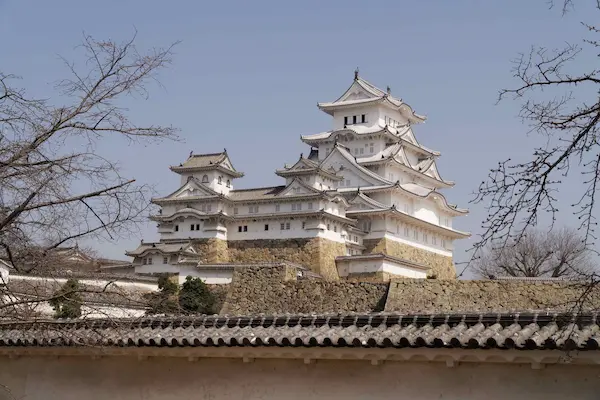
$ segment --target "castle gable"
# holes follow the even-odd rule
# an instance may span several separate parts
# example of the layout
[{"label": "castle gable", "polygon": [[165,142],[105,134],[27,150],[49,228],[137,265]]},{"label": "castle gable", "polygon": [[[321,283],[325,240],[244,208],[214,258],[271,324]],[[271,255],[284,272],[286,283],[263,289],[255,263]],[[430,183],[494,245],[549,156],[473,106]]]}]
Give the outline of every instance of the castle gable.
[{"label": "castle gable", "polygon": [[204,197],[213,197],[219,194],[200,182],[195,178],[190,178],[184,185],[174,192],[170,194],[167,198],[183,198],[191,196]]},{"label": "castle gable", "polygon": [[316,189],[303,183],[303,182],[297,179],[295,179],[277,194],[277,197],[286,196],[308,195],[313,194],[318,194],[321,192]]},{"label": "castle gable", "polygon": [[320,166],[323,170],[328,170],[332,168],[337,172],[337,174],[344,177],[344,182],[340,182],[340,186],[348,186],[355,187],[388,184],[389,182],[371,171],[359,165],[354,157],[346,149],[339,145],[332,150],[332,151],[323,161]]}]

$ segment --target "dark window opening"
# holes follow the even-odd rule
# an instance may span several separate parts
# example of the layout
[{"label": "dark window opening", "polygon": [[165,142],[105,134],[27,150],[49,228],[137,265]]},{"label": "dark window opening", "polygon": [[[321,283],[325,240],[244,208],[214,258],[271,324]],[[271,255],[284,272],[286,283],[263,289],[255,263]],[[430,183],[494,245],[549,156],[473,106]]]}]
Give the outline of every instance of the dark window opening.
[{"label": "dark window opening", "polygon": [[246,232],[248,231],[248,226],[243,226],[243,231]]},{"label": "dark window opening", "polygon": [[357,116],[355,116],[357,115],[353,116],[353,124],[356,124],[357,122]]},{"label": "dark window opening", "polygon": [[242,232],[242,226],[238,226],[238,232]]},{"label": "dark window opening", "polygon": [[194,231],[195,225],[193,224],[190,225],[190,230],[193,231]]},{"label": "dark window opening", "polygon": [[269,225],[267,224],[264,225],[264,230],[267,231],[269,230]]},{"label": "dark window opening", "polygon": [[344,118],[344,124],[347,125],[348,123],[348,118],[346,115]]},{"label": "dark window opening", "polygon": [[177,225],[175,225],[175,231],[179,231],[179,226]]},{"label": "dark window opening", "polygon": [[362,114],[361,117],[361,122],[364,123],[366,122],[366,114]]}]

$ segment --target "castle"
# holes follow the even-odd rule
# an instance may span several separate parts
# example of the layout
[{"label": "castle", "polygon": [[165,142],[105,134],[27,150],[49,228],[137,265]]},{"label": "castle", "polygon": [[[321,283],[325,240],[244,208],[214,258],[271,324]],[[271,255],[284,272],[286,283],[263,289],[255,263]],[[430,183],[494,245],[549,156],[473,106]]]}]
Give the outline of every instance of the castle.
[{"label": "castle", "polygon": [[302,155],[294,164],[275,171],[286,183],[280,186],[235,190],[235,180],[244,176],[235,167],[226,151],[210,154],[191,154],[184,163],[169,168],[180,177],[180,188],[169,195],[151,200],[162,209],[150,218],[157,222],[160,241],[156,243],[143,243],[136,249],[125,254],[134,257],[135,272],[144,274],[166,272],[179,274],[181,280],[188,276],[199,276],[211,283],[229,283],[235,265],[288,261],[302,265],[325,279],[348,279],[387,280],[392,276],[454,278],[453,241],[470,235],[453,228],[453,218],[468,212],[450,204],[439,190],[452,187],[454,183],[441,177],[435,162],[440,153],[422,146],[416,139],[412,127],[426,120],[402,100],[362,79],[356,71],[351,85],[336,101],[318,104],[318,109],[332,116],[333,128],[325,132],[300,137],[310,148],[306,157]]}]

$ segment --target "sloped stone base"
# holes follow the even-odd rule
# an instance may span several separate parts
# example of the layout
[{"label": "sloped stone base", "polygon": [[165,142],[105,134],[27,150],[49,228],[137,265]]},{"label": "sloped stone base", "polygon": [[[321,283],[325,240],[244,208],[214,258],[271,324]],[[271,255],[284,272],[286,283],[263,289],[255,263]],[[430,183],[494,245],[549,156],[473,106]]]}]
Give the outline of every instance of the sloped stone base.
[{"label": "sloped stone base", "polygon": [[205,264],[218,263],[226,263],[230,261],[227,241],[214,238],[209,239],[204,239],[194,240],[194,246],[196,250],[201,257],[200,262]]},{"label": "sloped stone base", "polygon": [[394,241],[386,238],[381,239],[376,239],[364,240],[364,244],[366,248],[365,253],[384,253],[396,257],[407,259],[407,260],[423,264],[431,268],[427,275],[439,279],[456,279],[456,270],[452,258]]},{"label": "sloped stone base", "polygon": [[266,240],[228,241],[229,261],[235,263],[247,263],[288,261],[302,265],[321,275],[326,280],[338,280],[338,275],[335,263],[335,257],[345,255],[345,245],[322,238],[299,238],[296,239]]}]

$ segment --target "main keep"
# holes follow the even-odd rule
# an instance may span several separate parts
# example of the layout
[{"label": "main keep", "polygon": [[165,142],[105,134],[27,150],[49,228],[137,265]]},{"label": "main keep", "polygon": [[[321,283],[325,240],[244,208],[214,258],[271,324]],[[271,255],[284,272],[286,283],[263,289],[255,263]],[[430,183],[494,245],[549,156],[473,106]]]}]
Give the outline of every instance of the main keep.
[{"label": "main keep", "polygon": [[143,274],[165,272],[179,274],[181,281],[188,275],[201,277],[209,283],[229,283],[234,265],[285,262],[298,264],[326,279],[388,280],[394,276],[413,278],[436,277],[440,279],[454,278],[453,241],[470,235],[453,228],[453,218],[468,212],[449,203],[439,190],[452,187],[455,183],[442,178],[435,163],[440,153],[422,146],[414,135],[413,126],[426,120],[403,101],[365,81],[355,71],[354,82],[335,102],[318,103],[318,108],[332,117],[332,129],[322,133],[302,136],[301,140],[311,148],[293,164],[274,172],[286,181],[280,186],[236,190],[234,181],[244,175],[234,167],[227,153],[193,154],[183,163],[169,168],[180,177],[180,188],[167,196],[151,200],[162,209],[150,218],[158,223],[159,243],[144,243],[126,254],[133,257],[135,272]]}]

